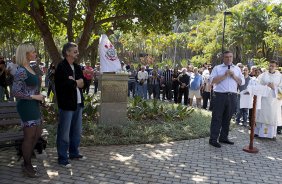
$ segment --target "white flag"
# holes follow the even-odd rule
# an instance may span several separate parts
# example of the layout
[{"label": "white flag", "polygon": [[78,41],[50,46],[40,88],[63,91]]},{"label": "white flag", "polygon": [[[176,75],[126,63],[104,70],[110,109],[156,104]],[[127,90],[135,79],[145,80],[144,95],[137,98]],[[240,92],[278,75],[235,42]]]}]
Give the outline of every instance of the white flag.
[{"label": "white flag", "polygon": [[115,49],[113,45],[108,38],[106,34],[102,34],[99,41],[99,48],[100,66],[100,72],[116,72],[121,70],[121,64],[117,56],[116,50]]}]

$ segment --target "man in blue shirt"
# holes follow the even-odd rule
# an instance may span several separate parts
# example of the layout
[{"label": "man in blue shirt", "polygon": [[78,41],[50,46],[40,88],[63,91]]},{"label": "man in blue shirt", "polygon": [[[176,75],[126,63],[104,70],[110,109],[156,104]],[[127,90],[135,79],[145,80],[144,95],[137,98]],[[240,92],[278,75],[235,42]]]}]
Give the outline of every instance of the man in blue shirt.
[{"label": "man in blue shirt", "polygon": [[234,112],[235,112],[237,95],[237,89],[238,85],[244,85],[245,81],[240,69],[238,66],[233,65],[233,53],[230,51],[225,51],[223,54],[223,64],[216,66],[212,71],[210,77],[210,81],[214,87],[213,98],[213,104],[212,117],[210,131],[210,137],[209,144],[215,147],[220,148],[221,146],[218,142],[218,138],[220,143],[235,144],[228,139],[230,121]]},{"label": "man in blue shirt", "polygon": [[201,97],[202,99],[200,91],[203,85],[203,79],[201,75],[199,74],[198,69],[196,66],[193,71],[195,72],[191,75],[191,78],[189,92],[190,106],[192,106],[193,102],[194,95],[196,98],[196,104],[199,109],[201,106]]}]

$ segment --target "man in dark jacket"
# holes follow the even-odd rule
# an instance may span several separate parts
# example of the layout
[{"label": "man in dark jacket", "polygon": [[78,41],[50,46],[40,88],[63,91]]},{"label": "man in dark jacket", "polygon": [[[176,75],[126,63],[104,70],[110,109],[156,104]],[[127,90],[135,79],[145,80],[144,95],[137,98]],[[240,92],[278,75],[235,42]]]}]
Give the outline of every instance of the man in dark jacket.
[{"label": "man in dark jacket", "polygon": [[83,74],[81,69],[78,64],[74,63],[77,58],[79,54],[77,44],[70,42],[63,46],[62,55],[63,53],[64,60],[58,64],[55,73],[55,87],[57,98],[59,110],[59,122],[57,132],[57,141],[58,163],[63,166],[68,168],[72,166],[71,165],[68,160],[68,150],[69,152],[69,158],[71,159],[82,160],[87,158],[79,154],[78,148],[80,143],[80,139],[82,126],[82,118],[83,100],[82,89],[84,85],[83,78]]},{"label": "man in dark jacket", "polygon": [[187,69],[183,67],[182,72],[179,76],[178,79],[180,86],[179,85],[179,90],[178,103],[181,103],[183,94],[184,96],[184,105],[188,105],[188,89],[190,82],[190,77],[187,73]]}]

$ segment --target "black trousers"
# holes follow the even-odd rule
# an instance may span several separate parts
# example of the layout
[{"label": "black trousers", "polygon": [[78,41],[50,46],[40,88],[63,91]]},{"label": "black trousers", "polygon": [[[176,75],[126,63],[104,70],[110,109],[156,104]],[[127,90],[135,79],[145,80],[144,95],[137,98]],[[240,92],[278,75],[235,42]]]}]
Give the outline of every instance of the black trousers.
[{"label": "black trousers", "polygon": [[212,111],[213,107],[213,103],[214,93],[212,89],[211,91],[210,94],[211,92],[210,99],[210,103],[209,110]]},{"label": "black trousers", "polygon": [[172,84],[170,83],[166,83],[164,88],[163,89],[163,99],[171,100],[172,98]]},{"label": "black trousers", "polygon": [[213,101],[212,117],[210,129],[210,141],[217,141],[219,137],[219,139],[224,140],[228,139],[229,131],[230,121],[236,109],[236,105],[237,95],[236,93],[222,93],[214,92]]},{"label": "black trousers", "polygon": [[96,94],[98,90],[98,81],[94,81],[94,93]]},{"label": "black trousers", "polygon": [[172,85],[173,93],[174,102],[177,103],[178,101],[179,85]]},{"label": "black trousers", "polygon": [[130,96],[130,92],[132,92],[132,97],[135,97],[135,91],[136,85],[135,87],[136,82],[134,81],[129,81],[128,84],[128,98]]},{"label": "black trousers", "polygon": [[184,95],[184,105],[188,105],[188,97],[189,93],[187,92],[189,92],[187,87],[183,88],[179,87],[178,104],[179,103],[181,103],[182,99],[182,95]]},{"label": "black trousers", "polygon": [[209,92],[204,91],[202,95],[203,99],[203,107],[201,108],[206,109],[207,109],[208,99],[209,101],[211,97],[211,93]]},{"label": "black trousers", "polygon": [[84,85],[84,89],[83,89],[86,94],[88,94],[90,89],[91,80],[87,80],[87,79],[83,82],[85,82]]}]

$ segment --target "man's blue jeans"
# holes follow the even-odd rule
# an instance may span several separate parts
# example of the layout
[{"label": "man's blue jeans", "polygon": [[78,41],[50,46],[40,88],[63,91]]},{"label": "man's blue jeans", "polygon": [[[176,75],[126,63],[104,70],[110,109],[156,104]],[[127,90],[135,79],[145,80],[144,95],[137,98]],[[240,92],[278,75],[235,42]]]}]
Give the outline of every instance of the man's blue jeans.
[{"label": "man's blue jeans", "polygon": [[69,157],[75,157],[79,155],[79,151],[78,148],[80,144],[80,140],[82,128],[82,108],[81,104],[78,104],[77,107],[76,111],[70,111],[59,109],[59,122],[57,132],[57,141],[58,163],[60,164],[64,164],[64,165],[68,163],[68,150],[69,152]]},{"label": "man's blue jeans", "polygon": [[140,86],[141,90],[140,88],[141,93],[141,97],[143,97],[143,99],[147,99],[147,84],[144,84]]},{"label": "man's blue jeans", "polygon": [[137,96],[139,96],[144,99],[147,99],[147,84],[143,84],[143,85],[138,84],[136,85],[137,87]]}]

